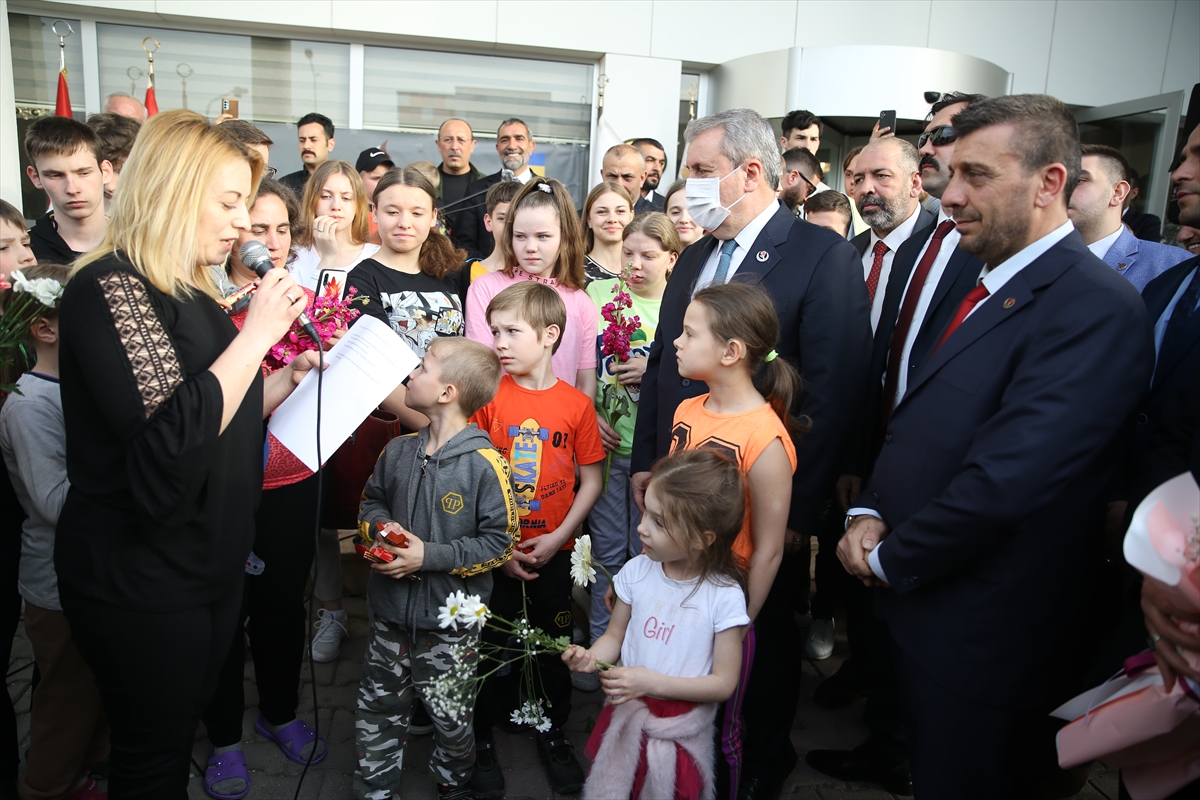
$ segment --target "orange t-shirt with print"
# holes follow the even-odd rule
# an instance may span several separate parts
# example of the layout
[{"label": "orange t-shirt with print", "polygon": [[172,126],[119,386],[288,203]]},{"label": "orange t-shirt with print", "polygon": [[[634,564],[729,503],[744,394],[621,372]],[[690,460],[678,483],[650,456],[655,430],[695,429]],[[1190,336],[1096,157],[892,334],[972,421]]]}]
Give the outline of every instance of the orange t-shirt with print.
[{"label": "orange t-shirt with print", "polygon": [[[547,390],[532,390],[521,387],[508,375],[503,375],[495,399],[470,418],[491,438],[495,449],[508,460],[511,467],[514,493],[518,508],[522,542],[558,529],[575,499],[575,464],[588,465],[603,461],[605,456],[592,400],[574,387],[560,380]],[[561,550],[573,548],[574,539],[570,536]]]},{"label": "orange t-shirt with print", "polygon": [[[735,414],[719,414],[709,411],[704,404],[709,395],[705,394],[682,402],[676,409],[672,427],[671,452],[702,448],[710,448],[736,461],[743,475],[747,475],[762,452],[778,438],[782,443],[794,474],[797,464],[794,444],[783,423],[768,403],[753,410]],[[751,528],[751,507],[748,493],[744,523],[732,548],[748,565],[755,548]]]}]

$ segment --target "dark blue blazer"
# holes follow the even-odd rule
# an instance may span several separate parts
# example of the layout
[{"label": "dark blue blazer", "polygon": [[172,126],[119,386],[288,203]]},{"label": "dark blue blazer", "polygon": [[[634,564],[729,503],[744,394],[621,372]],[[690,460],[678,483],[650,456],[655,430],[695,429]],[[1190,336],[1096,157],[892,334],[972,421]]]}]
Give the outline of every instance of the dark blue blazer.
[{"label": "dark blue blazer", "polygon": [[[892,336],[903,299],[905,286],[925,244],[936,229],[937,217],[923,208],[918,224],[913,233],[897,250],[886,286],[879,322],[874,334],[868,398],[861,423],[856,428],[842,467],[842,472],[864,478],[870,474],[871,466],[882,442],[883,433],[881,421],[883,383]],[[983,265],[979,260],[958,249],[951,257],[936,288],[924,320],[915,320],[919,333],[910,354],[909,367],[911,376],[926,350],[933,333],[944,328],[962,300],[974,285]]]},{"label": "dark blue blazer", "polygon": [[[1172,363],[1158,363],[1155,368],[1153,383],[1134,417],[1129,459],[1130,484],[1142,483],[1136,476],[1144,470],[1142,462],[1144,451],[1158,423],[1164,407],[1169,399],[1186,385],[1191,376],[1200,368],[1200,325],[1193,325],[1187,332],[1182,357]],[[1171,268],[1147,284],[1142,293],[1152,329],[1162,315],[1183,281],[1200,266],[1200,257],[1194,257]]]},{"label": "dark blue blazer", "polygon": [[[859,256],[847,241],[828,230],[799,219],[780,204],[738,268],[733,281],[758,281],[774,299],[782,330],[776,351],[799,369],[805,384],[796,412],[812,419],[812,429],[797,442],[798,467],[793,480],[789,528],[813,534],[836,480],[838,465],[865,396],[870,352],[869,309]],[[711,234],[685,249],[667,285],[643,383],[634,435],[631,470],[647,471],[656,458],[668,454],[674,412],[681,401],[708,392],[705,383],[679,377],[673,342],[682,333],[682,321],[699,272],[717,245]]]},{"label": "dark blue blazer", "polygon": [[1106,485],[1118,464],[1126,422],[1147,387],[1154,355],[1150,323],[1136,290],[1089,251],[1074,231],[1021,271],[964,322],[945,344],[925,357],[892,416],[873,473],[854,505],[875,509],[892,531],[881,545],[880,563],[893,588],[878,599],[896,644],[933,679],[950,690],[980,702],[1035,707],[1047,701],[1058,651],[1072,628],[1087,567],[1098,546],[1105,509]]}]

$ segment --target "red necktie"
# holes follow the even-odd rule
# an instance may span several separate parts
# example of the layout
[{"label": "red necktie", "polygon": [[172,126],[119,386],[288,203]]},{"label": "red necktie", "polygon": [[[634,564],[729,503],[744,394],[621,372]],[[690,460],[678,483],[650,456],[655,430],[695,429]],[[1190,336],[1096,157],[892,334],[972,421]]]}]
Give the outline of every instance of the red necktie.
[{"label": "red necktie", "polygon": [[866,281],[866,285],[869,297],[869,303],[873,304],[880,279],[884,255],[890,248],[881,240],[876,242],[874,249],[874,260],[868,277]]},{"label": "red necktie", "polygon": [[924,286],[932,266],[938,255],[944,238],[955,228],[955,221],[947,219],[938,225],[925,252],[913,273],[894,328],[890,345],[884,392],[884,404],[882,408],[882,419],[885,426],[895,404],[901,361],[906,340],[914,320],[915,312]]},{"label": "red necktie", "polygon": [[978,302],[988,296],[989,292],[984,284],[980,283],[964,298],[938,346],[940,348],[965,319]]}]

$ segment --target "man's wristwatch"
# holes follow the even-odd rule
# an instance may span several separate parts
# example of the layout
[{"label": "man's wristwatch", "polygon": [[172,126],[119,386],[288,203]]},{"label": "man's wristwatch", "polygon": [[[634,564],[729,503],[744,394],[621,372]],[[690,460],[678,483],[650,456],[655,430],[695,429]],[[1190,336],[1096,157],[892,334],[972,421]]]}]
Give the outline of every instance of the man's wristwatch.
[{"label": "man's wristwatch", "polygon": [[853,524],[854,520],[863,515],[856,515],[846,514],[844,525],[844,531],[849,529],[849,527]]}]

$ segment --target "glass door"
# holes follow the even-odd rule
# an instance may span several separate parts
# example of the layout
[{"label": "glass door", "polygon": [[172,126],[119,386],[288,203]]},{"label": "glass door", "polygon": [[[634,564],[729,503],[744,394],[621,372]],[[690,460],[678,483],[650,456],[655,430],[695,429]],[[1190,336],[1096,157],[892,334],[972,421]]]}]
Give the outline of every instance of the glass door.
[{"label": "glass door", "polygon": [[1181,91],[1116,104],[1079,110],[1075,114],[1083,143],[1108,145],[1120,150],[1140,177],[1140,192],[1131,205],[1133,209],[1165,218],[1169,187],[1169,167],[1174,158],[1184,95]]}]

